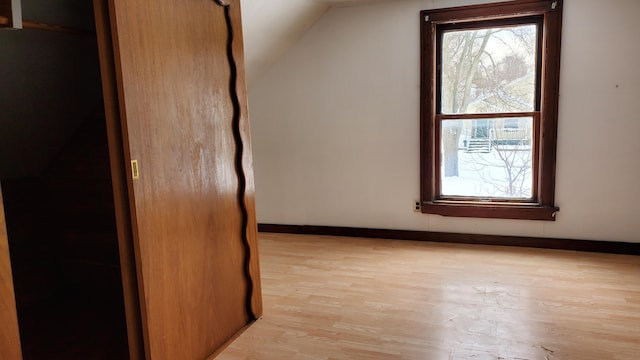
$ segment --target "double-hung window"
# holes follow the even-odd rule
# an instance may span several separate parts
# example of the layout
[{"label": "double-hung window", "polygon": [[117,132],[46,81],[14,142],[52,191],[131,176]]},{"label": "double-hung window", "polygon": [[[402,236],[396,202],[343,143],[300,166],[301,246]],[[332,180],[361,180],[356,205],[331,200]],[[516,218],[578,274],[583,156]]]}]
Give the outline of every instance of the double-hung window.
[{"label": "double-hung window", "polygon": [[422,212],[451,216],[554,220],[558,208],[554,203],[555,167],[562,0],[518,0],[499,3],[421,11],[421,194]]}]

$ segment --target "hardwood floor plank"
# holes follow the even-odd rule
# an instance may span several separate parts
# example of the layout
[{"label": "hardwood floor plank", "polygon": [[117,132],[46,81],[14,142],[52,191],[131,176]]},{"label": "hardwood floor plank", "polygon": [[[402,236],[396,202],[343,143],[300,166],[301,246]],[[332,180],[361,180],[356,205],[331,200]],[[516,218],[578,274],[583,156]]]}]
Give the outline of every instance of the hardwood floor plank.
[{"label": "hardwood floor plank", "polygon": [[637,359],[640,353],[640,257],[636,256],[537,249],[323,236],[260,233],[260,244],[264,305],[264,315],[221,354],[218,359],[525,359],[545,359],[628,360]]}]

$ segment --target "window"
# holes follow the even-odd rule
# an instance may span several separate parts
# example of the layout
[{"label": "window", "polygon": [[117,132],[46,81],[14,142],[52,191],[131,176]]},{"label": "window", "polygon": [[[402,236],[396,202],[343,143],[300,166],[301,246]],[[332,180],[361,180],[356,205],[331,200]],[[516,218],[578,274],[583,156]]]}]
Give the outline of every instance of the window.
[{"label": "window", "polygon": [[421,11],[421,192],[422,212],[450,216],[545,220],[554,220],[558,208],[554,204],[555,165],[562,0],[517,0],[507,2]]}]

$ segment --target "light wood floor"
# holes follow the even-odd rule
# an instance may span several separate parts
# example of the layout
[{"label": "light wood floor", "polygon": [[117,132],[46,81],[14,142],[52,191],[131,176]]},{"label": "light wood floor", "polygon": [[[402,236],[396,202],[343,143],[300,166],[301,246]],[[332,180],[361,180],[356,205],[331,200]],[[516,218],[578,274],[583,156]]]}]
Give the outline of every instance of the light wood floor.
[{"label": "light wood floor", "polygon": [[550,250],[428,243],[421,242],[273,234],[261,233],[260,244],[265,315],[249,328],[217,358],[224,359],[459,359],[571,360],[640,359],[640,257]]}]

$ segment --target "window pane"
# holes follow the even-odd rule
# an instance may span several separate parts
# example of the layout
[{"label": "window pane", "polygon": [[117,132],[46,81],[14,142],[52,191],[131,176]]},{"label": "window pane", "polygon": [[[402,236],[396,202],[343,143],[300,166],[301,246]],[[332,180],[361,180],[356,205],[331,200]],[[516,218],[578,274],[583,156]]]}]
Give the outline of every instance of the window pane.
[{"label": "window pane", "polygon": [[519,117],[517,118],[503,118],[460,120],[443,120],[441,129],[441,196],[463,196],[487,198],[520,199],[532,199],[532,170],[533,153],[532,149],[533,117]]},{"label": "window pane", "polygon": [[527,112],[534,111],[536,72],[537,25],[518,25],[520,26],[501,27],[471,30],[457,30],[447,31],[443,33],[441,84],[440,90],[442,113],[446,114],[465,113],[486,113]]}]

